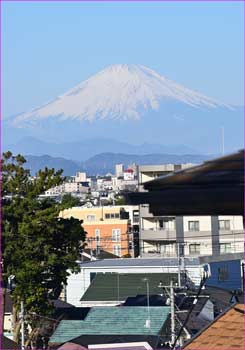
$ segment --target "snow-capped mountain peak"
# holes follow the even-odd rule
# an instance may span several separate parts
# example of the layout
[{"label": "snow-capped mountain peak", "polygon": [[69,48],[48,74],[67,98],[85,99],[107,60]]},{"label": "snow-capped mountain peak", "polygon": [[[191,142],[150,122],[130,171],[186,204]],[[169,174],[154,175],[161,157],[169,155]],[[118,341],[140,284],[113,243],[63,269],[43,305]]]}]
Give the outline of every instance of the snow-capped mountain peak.
[{"label": "snow-capped mountain peak", "polygon": [[186,88],[142,65],[129,64],[116,64],[106,68],[52,101],[29,112],[21,114],[14,119],[13,123],[16,127],[29,122],[32,123],[50,118],[57,118],[63,120],[68,120],[73,119],[82,121],[86,120],[91,122],[97,119],[140,119],[143,114],[149,110],[156,110],[166,102],[177,102],[197,108],[200,107],[212,108],[219,107],[229,107],[220,103],[213,99]]}]

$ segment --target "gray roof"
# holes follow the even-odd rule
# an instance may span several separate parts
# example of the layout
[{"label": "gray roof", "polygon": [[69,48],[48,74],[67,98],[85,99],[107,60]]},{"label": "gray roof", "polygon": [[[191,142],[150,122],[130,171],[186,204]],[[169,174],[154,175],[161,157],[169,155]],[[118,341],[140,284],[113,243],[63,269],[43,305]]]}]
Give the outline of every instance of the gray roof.
[{"label": "gray roof", "polygon": [[[83,263],[79,263],[81,267],[87,267],[91,268],[96,267],[128,267],[132,266],[137,267],[155,267],[174,266],[178,266],[178,259],[176,258],[159,258],[153,259],[133,258],[130,258],[126,259],[111,259],[92,261]],[[200,263],[199,258],[185,258],[185,265],[197,266],[201,264]]]}]

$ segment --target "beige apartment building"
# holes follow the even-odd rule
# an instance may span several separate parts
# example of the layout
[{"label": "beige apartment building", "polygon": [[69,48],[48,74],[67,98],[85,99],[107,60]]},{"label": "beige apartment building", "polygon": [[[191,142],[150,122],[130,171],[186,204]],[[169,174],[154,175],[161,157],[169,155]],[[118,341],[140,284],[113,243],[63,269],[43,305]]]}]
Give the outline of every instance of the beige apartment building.
[{"label": "beige apartment building", "polygon": [[83,221],[82,226],[87,233],[86,238],[86,244],[89,249],[94,249],[99,252],[100,249],[107,251],[120,257],[129,254],[133,257],[134,251],[133,232],[132,228],[137,221],[138,213],[138,207],[128,206],[102,206],[100,207],[93,207],[89,208],[85,207],[74,207],[63,211],[60,215],[65,218],[73,217]]}]

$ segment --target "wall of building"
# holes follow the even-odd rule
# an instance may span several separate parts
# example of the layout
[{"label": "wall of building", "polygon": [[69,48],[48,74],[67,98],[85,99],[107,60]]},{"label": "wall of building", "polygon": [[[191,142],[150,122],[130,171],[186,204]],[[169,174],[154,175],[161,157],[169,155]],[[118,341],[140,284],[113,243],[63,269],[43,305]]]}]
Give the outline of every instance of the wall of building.
[{"label": "wall of building", "polygon": [[223,261],[213,262],[209,263],[211,270],[211,276],[207,281],[206,285],[232,290],[242,289],[241,280],[241,261],[239,260],[233,260],[229,261]]},{"label": "wall of building", "polygon": [[[175,230],[169,228],[173,227],[173,223],[169,223],[165,230],[159,228],[159,218],[147,215],[146,208],[142,210],[140,210],[141,216],[140,238],[141,240],[141,252],[140,254],[146,257],[148,252],[149,253],[165,254],[167,256],[176,256],[177,250],[178,249],[177,244],[181,244],[185,256],[194,256],[205,255],[244,252],[243,224],[243,220],[241,216],[221,216],[217,217],[205,216],[188,216],[182,217],[182,221],[178,219],[178,225],[175,223]],[[174,250],[170,242],[174,240],[176,243],[176,247]],[[163,216],[162,220],[166,220]]]},{"label": "wall of building", "polygon": [[110,223],[108,219],[105,221],[99,221],[91,223],[84,223],[83,225],[84,229],[87,233],[86,237],[86,241],[88,245],[88,248],[93,249],[102,249],[116,255],[120,256],[120,257],[124,255],[129,253],[129,239],[128,232],[129,228],[128,224],[128,220],[113,220]]},{"label": "wall of building", "polygon": [[[134,254],[133,233],[129,234],[138,224],[138,216],[137,212],[139,211],[138,206],[129,206],[115,206],[93,207],[89,208],[81,207],[74,207],[63,211],[60,215],[65,218],[73,217],[83,221],[82,225],[87,233],[86,240],[89,248],[94,249],[99,248],[120,256],[130,253],[132,257]],[[112,231],[118,229],[119,229],[121,235],[120,242],[113,242],[112,237]],[[128,219],[122,219],[122,210],[128,213]],[[100,239],[98,243],[96,238],[96,232],[100,232]]]}]

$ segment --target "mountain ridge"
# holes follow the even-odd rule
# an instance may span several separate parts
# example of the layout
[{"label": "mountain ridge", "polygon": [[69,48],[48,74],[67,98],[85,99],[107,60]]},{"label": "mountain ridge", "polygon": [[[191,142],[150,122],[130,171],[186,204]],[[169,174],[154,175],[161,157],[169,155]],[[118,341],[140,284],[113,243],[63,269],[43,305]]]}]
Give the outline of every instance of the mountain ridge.
[{"label": "mountain ridge", "polygon": [[108,173],[114,173],[116,164],[123,163],[126,167],[130,164],[135,163],[140,165],[144,165],[174,163],[192,163],[196,164],[215,157],[210,155],[177,155],[165,154],[127,155],[129,154],[107,152],[105,153],[98,154],[82,162],[70,160],[60,157],[52,157],[48,155],[37,156],[25,155],[26,161],[25,168],[31,169],[31,174],[34,175],[40,169],[46,167],[52,167],[58,170],[62,168],[65,176],[75,175],[76,172],[83,171],[90,175],[98,175],[96,174],[104,175]]},{"label": "mountain ridge", "polygon": [[31,150],[32,155],[40,156],[44,154],[48,154],[54,157],[62,157],[75,160],[84,161],[93,156],[99,153],[112,151],[119,153],[137,154],[162,153],[182,154],[186,153],[193,154],[197,154],[197,151],[185,145],[166,145],[145,143],[137,145],[133,145],[128,143],[112,139],[113,138],[97,138],[85,139],[81,141],[59,143],[51,142],[47,142],[31,137],[27,137],[14,144],[5,144],[3,148],[6,152],[9,148],[15,153],[27,154]]}]

